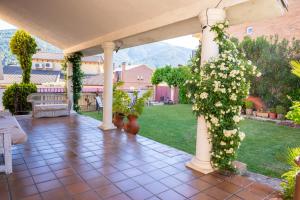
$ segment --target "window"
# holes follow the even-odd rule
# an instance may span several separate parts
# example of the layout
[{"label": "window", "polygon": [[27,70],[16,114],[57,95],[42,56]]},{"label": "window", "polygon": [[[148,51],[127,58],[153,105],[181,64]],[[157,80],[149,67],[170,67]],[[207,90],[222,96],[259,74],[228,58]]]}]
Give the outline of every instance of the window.
[{"label": "window", "polygon": [[246,31],[247,35],[252,35],[253,33],[253,27],[249,26],[251,27],[247,27]]}]

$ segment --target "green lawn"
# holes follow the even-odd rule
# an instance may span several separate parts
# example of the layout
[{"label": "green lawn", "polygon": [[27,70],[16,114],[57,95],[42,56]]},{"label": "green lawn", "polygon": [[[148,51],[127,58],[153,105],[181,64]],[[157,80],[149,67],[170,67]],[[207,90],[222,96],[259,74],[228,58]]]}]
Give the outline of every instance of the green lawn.
[{"label": "green lawn", "polygon": [[[284,154],[287,148],[290,147],[300,146],[300,129],[279,126],[273,123],[245,119],[241,124],[241,129],[246,133],[246,137],[242,144],[238,154],[238,160],[248,164],[248,170],[274,177],[279,177],[287,168],[284,162]],[[169,106],[158,106],[146,107],[143,115],[138,119],[141,127],[140,134],[144,136],[184,151],[194,154],[195,150],[196,118],[192,114],[190,105],[173,105]],[[101,120],[102,116],[96,112],[84,112],[83,114]]]}]

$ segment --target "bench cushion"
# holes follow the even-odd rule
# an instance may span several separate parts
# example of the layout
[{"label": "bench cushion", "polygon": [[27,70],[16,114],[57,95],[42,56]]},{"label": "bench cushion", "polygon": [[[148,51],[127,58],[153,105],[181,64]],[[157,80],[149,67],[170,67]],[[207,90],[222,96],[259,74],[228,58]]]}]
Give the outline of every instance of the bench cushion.
[{"label": "bench cushion", "polygon": [[4,128],[11,134],[12,144],[21,144],[26,142],[27,140],[27,135],[20,126],[15,117],[9,116],[0,116],[0,122],[1,126],[0,128]]},{"label": "bench cushion", "polygon": [[68,104],[38,104],[40,105],[35,105],[34,109],[36,110],[34,111],[42,111],[57,110],[67,110],[68,108]]}]

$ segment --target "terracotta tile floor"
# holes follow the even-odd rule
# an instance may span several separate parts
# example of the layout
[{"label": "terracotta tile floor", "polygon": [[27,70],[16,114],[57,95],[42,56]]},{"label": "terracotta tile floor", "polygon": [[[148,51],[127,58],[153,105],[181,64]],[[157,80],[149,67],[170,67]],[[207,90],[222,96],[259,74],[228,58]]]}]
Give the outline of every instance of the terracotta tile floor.
[{"label": "terracotta tile floor", "polygon": [[0,199],[25,199],[29,200],[44,199],[76,199],[93,200],[99,199],[122,200],[140,200],[144,199],[153,200],[175,200],[190,199],[194,200],[237,199],[251,200],[260,199],[270,199],[277,192],[266,186],[255,183],[243,177],[238,176],[224,177],[216,173],[205,175],[186,168],[184,163],[191,159],[191,155],[140,136],[127,135],[119,131],[111,131],[103,132],[98,129],[99,122],[90,118],[78,115],[68,117],[40,119],[32,119],[28,117],[17,118],[21,125],[29,136],[28,143],[13,147],[13,174],[8,176],[0,173]]}]

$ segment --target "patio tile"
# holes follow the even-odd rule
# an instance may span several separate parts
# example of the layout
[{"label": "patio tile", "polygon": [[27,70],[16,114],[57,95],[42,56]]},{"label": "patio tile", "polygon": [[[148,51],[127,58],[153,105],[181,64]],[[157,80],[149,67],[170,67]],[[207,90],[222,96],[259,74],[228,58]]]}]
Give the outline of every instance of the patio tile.
[{"label": "patio tile", "polygon": [[211,187],[204,191],[203,192],[210,196],[214,197],[215,199],[222,200],[230,197],[231,195],[232,197],[232,194],[222,190],[216,187]]},{"label": "patio tile", "polygon": [[123,173],[129,177],[132,177],[137,176],[143,174],[143,172],[135,168],[130,168],[132,169],[128,169],[121,172]]},{"label": "patio tile", "polygon": [[134,181],[130,179],[128,179],[123,181],[117,182],[114,184],[123,191],[127,191],[138,187],[140,186]]},{"label": "patio tile", "polygon": [[197,179],[193,180],[189,182],[186,183],[193,187],[199,190],[200,191],[206,190],[207,188],[212,187],[212,185],[200,179]]},{"label": "patio tile", "polygon": [[190,198],[192,200],[216,200],[216,199],[204,193],[200,193]]},{"label": "patio tile", "polygon": [[54,173],[50,172],[46,173],[33,176],[34,181],[35,183],[39,183],[51,180],[56,179],[56,175],[55,177]]},{"label": "patio tile", "polygon": [[150,183],[155,181],[155,179],[154,179],[150,176],[146,174],[144,174],[137,176],[132,178],[132,179],[141,185],[149,184]]},{"label": "patio tile", "polygon": [[97,194],[97,193],[93,191],[90,191],[82,193],[72,196],[72,199],[74,200],[101,200],[101,199]]},{"label": "patio tile", "polygon": [[65,189],[61,187],[61,188],[56,189],[41,193],[42,198],[45,200],[55,200],[53,199],[62,200],[71,200],[71,196],[69,194]]},{"label": "patio tile", "polygon": [[23,199],[32,200],[37,199],[50,200],[55,199],[64,200],[77,199],[104,200],[108,199],[115,200],[132,200],[136,199],[159,200],[179,200],[183,199],[200,200],[224,199],[239,200],[252,200],[268,198],[275,195],[275,190],[266,186],[255,183],[245,177],[237,176],[226,177],[216,172],[206,175],[186,168],[185,163],[192,157],[190,155],[141,136],[128,135],[116,130],[103,132],[97,128],[99,121],[78,115],[73,115],[69,117],[38,119],[24,118],[18,119],[22,127],[28,134],[28,142],[23,145],[15,145],[13,151],[13,174],[9,175],[0,174],[0,199],[9,199],[10,194],[14,199]]},{"label": "patio tile", "polygon": [[20,199],[23,200],[42,200],[42,197],[38,194],[30,196]]},{"label": "patio tile", "polygon": [[144,188],[145,188],[149,191],[154,194],[158,194],[163,192],[169,189],[169,188],[162,184],[163,183],[157,182],[152,182],[152,183],[145,185],[144,184]]},{"label": "patio tile", "polygon": [[74,170],[71,168],[64,168],[66,169],[62,169],[60,170],[54,171],[54,174],[59,178],[60,178],[73,175],[75,174]]},{"label": "patio tile", "polygon": [[66,186],[66,190],[72,195],[88,191],[89,189],[90,191],[90,188],[86,183],[80,182],[78,183],[77,183]]},{"label": "patio tile", "polygon": [[243,188],[234,184],[226,182],[223,182],[216,185],[216,187],[218,187],[220,189],[229,193],[233,193],[231,194],[237,193],[237,192],[242,190]]},{"label": "patio tile", "polygon": [[29,186],[25,186],[12,188],[11,194],[14,199],[20,199],[26,197],[31,196],[38,193],[38,191],[35,185],[31,185]]},{"label": "patio tile", "polygon": [[73,175],[71,176],[70,176],[59,178],[60,182],[64,185],[68,185],[78,183],[84,181],[77,175]]},{"label": "patio tile", "polygon": [[167,186],[167,187],[172,188],[182,184],[183,183],[173,177],[169,176],[170,177],[167,177],[163,179],[160,180],[160,182]]},{"label": "patio tile", "polygon": [[37,184],[37,189],[38,187],[39,192],[43,192],[51,190],[57,188],[62,187],[62,184],[57,180],[51,180],[46,182],[40,183]]},{"label": "patio tile", "polygon": [[159,194],[158,197],[163,200],[183,200],[187,199],[183,196],[179,194],[172,190],[169,190],[164,192]]},{"label": "patio tile", "polygon": [[100,196],[105,199],[116,195],[122,193],[122,191],[112,184],[104,186],[103,186],[95,190],[98,194]]},{"label": "patio tile", "polygon": [[259,200],[263,199],[263,198],[255,194],[254,194],[247,190],[244,190],[240,192],[235,195],[243,199],[244,200]]},{"label": "patio tile", "polygon": [[134,200],[144,200],[149,198],[153,196],[153,194],[146,190],[142,187],[138,187],[138,188],[131,190],[125,193]]},{"label": "patio tile", "polygon": [[199,190],[196,189],[186,184],[181,184],[183,185],[180,185],[172,189],[174,190],[178,193],[188,198],[193,196],[197,194],[198,192],[199,194]]}]

